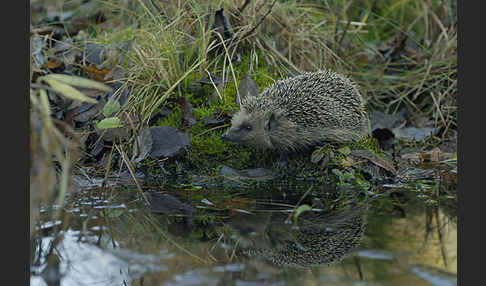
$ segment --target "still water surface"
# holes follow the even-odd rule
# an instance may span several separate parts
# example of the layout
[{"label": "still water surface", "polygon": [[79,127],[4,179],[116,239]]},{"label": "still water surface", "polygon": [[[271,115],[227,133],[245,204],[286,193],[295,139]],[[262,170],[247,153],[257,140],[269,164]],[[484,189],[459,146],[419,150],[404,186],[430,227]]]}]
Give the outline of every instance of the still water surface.
[{"label": "still water surface", "polygon": [[[309,185],[288,184],[249,190],[229,190],[201,188],[175,192],[168,188],[152,191],[152,212],[147,208],[136,192],[127,190],[106,192],[87,190],[71,196],[67,204],[60,209],[62,215],[56,220],[44,220],[39,224],[40,234],[34,241],[32,247],[31,285],[56,285],[59,279],[62,285],[235,285],[242,286],[265,285],[444,285],[457,285],[457,217],[454,198],[444,198],[432,202],[423,199],[423,193],[403,187],[383,188],[371,199],[349,193],[358,191],[335,190],[314,184],[300,204],[308,204],[314,210],[303,212],[295,221],[289,215],[304,194],[296,189],[308,189]],[[43,214],[47,218],[48,209],[44,209]]]}]

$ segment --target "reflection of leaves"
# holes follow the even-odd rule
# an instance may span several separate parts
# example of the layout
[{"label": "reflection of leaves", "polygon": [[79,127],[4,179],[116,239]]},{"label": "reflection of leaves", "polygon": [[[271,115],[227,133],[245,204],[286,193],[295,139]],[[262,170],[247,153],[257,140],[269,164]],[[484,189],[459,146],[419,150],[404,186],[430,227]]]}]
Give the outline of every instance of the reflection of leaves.
[{"label": "reflection of leaves", "polygon": [[315,164],[316,164],[320,163],[320,167],[322,168],[326,168],[326,167],[330,161],[334,158],[334,153],[332,150],[324,148],[318,148],[312,153],[311,158],[311,162]]},{"label": "reflection of leaves", "polygon": [[165,193],[152,192],[148,192],[147,197],[150,203],[150,211],[157,213],[162,213],[172,215],[178,213],[186,214],[189,215],[193,215],[195,211],[193,207],[190,205],[181,201],[175,196]]},{"label": "reflection of leaves", "polygon": [[[111,218],[116,218],[122,215],[125,211],[125,209],[123,208],[118,208],[116,209],[107,209],[106,211],[106,215],[104,216]],[[103,214],[102,212],[101,214]]]},{"label": "reflection of leaves", "polygon": [[309,205],[305,204],[300,206],[295,210],[293,217],[294,221],[294,224],[297,224],[297,220],[301,213],[311,210],[311,207]]},{"label": "reflection of leaves", "polygon": [[370,115],[370,120],[371,130],[373,131],[376,129],[392,129],[401,126],[405,123],[406,119],[405,118],[407,111],[406,109],[402,109],[398,112],[393,114],[388,114],[378,110],[371,110]]},{"label": "reflection of leaves", "polygon": [[409,140],[422,140],[429,136],[434,130],[434,128],[426,126],[422,126],[425,124],[418,124],[421,126],[410,126],[406,123],[407,111],[405,108],[394,114],[387,114],[377,110],[372,110],[370,114],[370,122],[374,137],[378,139],[383,149],[389,149],[393,143],[395,137]]},{"label": "reflection of leaves", "polygon": [[341,179],[343,177],[343,173],[338,169],[332,169],[331,172],[339,178]]},{"label": "reflection of leaves", "polygon": [[325,154],[322,150],[318,149],[314,151],[311,156],[311,162],[315,164],[316,164],[323,158]]},{"label": "reflection of leaves", "polygon": [[449,159],[450,161],[454,161],[454,154],[455,156],[455,160],[457,160],[457,153],[451,154],[453,153],[445,153],[441,151],[438,147],[426,152],[424,152],[408,153],[401,156],[402,159],[404,159],[412,161],[416,163],[432,162],[436,162],[445,161]]},{"label": "reflection of leaves", "polygon": [[106,118],[97,123],[96,127],[100,129],[106,129],[122,127],[124,126],[120,123],[120,119],[117,117],[109,117],[111,118]]}]

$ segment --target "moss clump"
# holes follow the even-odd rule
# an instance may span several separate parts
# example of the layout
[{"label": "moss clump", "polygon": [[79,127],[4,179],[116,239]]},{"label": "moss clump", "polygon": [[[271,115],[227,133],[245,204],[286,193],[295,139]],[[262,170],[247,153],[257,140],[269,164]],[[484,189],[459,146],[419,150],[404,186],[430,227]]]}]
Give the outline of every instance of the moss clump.
[{"label": "moss clump", "polygon": [[383,152],[379,147],[378,143],[374,138],[370,137],[366,137],[355,143],[348,144],[351,150],[364,149],[370,151],[375,154],[380,156]]},{"label": "moss clump", "polygon": [[193,165],[199,168],[214,168],[223,162],[231,162],[233,167],[242,168],[249,165],[251,153],[249,149],[242,146],[238,146],[232,145],[221,140],[221,136],[225,130],[220,129],[212,131],[202,135],[198,135],[205,131],[200,125],[191,128],[191,145],[189,149],[190,156],[189,159]]},{"label": "moss clump", "polygon": [[168,116],[158,120],[156,124],[158,126],[170,126],[175,128],[178,129],[182,128],[182,124],[183,112],[179,107],[175,107],[172,109],[172,113],[168,115]]}]

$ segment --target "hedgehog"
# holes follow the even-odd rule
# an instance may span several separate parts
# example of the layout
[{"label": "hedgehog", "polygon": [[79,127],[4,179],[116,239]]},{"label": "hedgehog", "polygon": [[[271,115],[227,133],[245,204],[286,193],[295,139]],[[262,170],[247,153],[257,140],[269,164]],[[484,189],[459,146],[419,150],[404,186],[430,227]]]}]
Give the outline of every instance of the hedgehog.
[{"label": "hedgehog", "polygon": [[253,145],[265,149],[271,149],[284,152],[289,152],[307,149],[321,143],[338,143],[355,142],[366,136],[367,132],[365,102],[358,89],[357,85],[345,76],[329,70],[321,70],[316,72],[308,72],[292,77],[278,81],[264,90],[260,95],[247,96],[241,100],[240,109],[232,118],[230,127],[227,132],[222,135],[223,140],[246,145]]},{"label": "hedgehog", "polygon": [[366,207],[354,206],[356,207],[330,212],[304,212],[299,217],[299,227],[291,229],[290,225],[284,222],[288,215],[277,213],[270,215],[258,216],[253,219],[244,216],[230,225],[235,232],[234,238],[238,240],[239,251],[244,257],[262,259],[275,265],[296,268],[306,268],[316,266],[329,266],[340,261],[360,245],[365,231],[366,221]]}]

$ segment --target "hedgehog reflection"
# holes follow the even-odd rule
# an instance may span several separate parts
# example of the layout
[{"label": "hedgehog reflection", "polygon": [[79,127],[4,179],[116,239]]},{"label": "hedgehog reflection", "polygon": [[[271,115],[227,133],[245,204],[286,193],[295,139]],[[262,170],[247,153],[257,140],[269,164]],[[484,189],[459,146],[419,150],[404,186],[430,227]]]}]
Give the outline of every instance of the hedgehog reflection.
[{"label": "hedgehog reflection", "polygon": [[334,212],[303,212],[298,219],[298,228],[286,223],[287,214],[274,214],[242,215],[232,220],[230,224],[234,231],[238,244],[239,249],[243,255],[252,258],[259,258],[279,266],[298,267],[325,266],[341,261],[349,252],[358,247],[363,236],[365,226],[364,207]]}]

